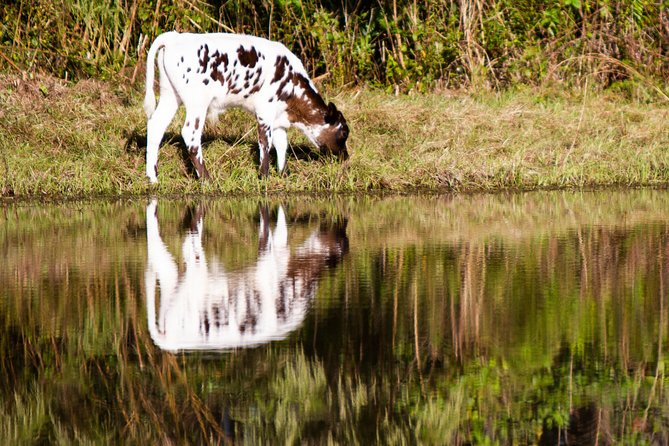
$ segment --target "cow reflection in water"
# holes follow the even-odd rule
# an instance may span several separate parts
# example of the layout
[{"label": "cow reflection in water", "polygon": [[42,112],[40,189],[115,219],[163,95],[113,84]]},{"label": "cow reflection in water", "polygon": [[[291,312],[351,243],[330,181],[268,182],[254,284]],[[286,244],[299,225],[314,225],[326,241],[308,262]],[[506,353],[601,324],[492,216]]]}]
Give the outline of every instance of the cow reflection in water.
[{"label": "cow reflection in water", "polygon": [[[190,213],[192,221],[182,246],[185,271],[180,272],[177,263],[160,237],[156,211],[157,203],[154,199],[146,208],[148,263],[145,277],[149,331],[154,342],[162,349],[171,351],[199,349],[226,349],[256,345],[284,338],[303,322],[309,304],[315,295],[318,279],[327,268],[339,262],[347,250],[346,221],[342,219],[329,227],[323,226],[315,231],[298,247],[292,251],[287,244],[288,230],[283,209],[279,206],[274,231],[270,227],[269,210],[261,205],[260,213],[258,258],[255,264],[237,271],[226,271],[221,263],[214,259],[208,260],[202,247],[203,213],[199,208]],[[160,307],[156,314],[156,282],[160,285]]]}]

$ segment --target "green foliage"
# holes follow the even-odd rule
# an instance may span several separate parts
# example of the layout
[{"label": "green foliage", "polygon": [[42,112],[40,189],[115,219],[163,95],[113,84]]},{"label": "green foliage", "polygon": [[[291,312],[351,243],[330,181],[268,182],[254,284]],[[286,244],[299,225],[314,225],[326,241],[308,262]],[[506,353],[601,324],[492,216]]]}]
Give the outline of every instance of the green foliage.
[{"label": "green foliage", "polygon": [[65,0],[61,2],[17,0],[0,6],[0,64],[20,70],[44,70],[65,78],[116,75],[120,72],[135,79],[138,71],[132,69],[142,58],[150,41],[159,33],[168,30],[207,32],[225,31],[254,34],[282,41],[302,58],[314,76],[324,76],[332,86],[367,84],[387,87],[391,91],[424,90],[442,86],[450,87],[465,86],[502,88],[517,83],[535,84],[556,80],[579,84],[588,76],[605,86],[620,80],[639,77],[626,66],[650,79],[665,79],[669,73],[662,44],[668,40],[666,4],[648,0],[497,0],[484,2],[469,0],[457,2],[442,0],[369,2],[309,0],[231,0],[226,2],[179,0]]}]

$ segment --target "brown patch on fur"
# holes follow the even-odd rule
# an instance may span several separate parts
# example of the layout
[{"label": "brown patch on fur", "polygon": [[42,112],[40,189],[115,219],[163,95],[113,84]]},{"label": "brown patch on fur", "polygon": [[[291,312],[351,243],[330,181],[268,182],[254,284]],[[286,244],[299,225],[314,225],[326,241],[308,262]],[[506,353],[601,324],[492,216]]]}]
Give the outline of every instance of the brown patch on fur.
[{"label": "brown patch on fur", "polygon": [[254,85],[252,89],[251,87],[251,90],[249,90],[249,94],[254,94],[258,92],[261,89],[262,85],[263,84],[258,84],[260,85]]},{"label": "brown patch on fur", "polygon": [[289,90],[287,87],[288,84],[290,79],[286,77],[279,86],[277,90],[277,98],[282,101],[287,101],[293,94],[292,90]]},{"label": "brown patch on fur", "polygon": [[246,50],[241,44],[237,51],[238,57],[239,62],[244,66],[254,68],[259,58],[259,54],[253,45],[250,50]]},{"label": "brown patch on fur", "polygon": [[[297,73],[290,73],[290,75],[281,83],[277,92],[278,99],[286,102],[287,106],[288,117],[291,122],[300,122],[309,125],[319,124],[323,122],[327,107],[321,96],[312,88],[308,80],[304,75]],[[299,86],[303,90],[303,94],[299,97],[294,94],[294,89]]]},{"label": "brown patch on fur", "polygon": [[238,75],[235,75],[233,79],[233,77],[234,71],[231,70],[226,77],[225,80],[227,84],[228,88],[228,92],[232,94],[237,94],[241,92],[241,88],[237,87],[236,80],[238,79]]},{"label": "brown patch on fur", "polygon": [[271,84],[275,83],[279,81],[284,77],[288,64],[288,60],[286,56],[277,56],[275,64],[275,73],[273,78],[270,83]]},{"label": "brown patch on fur", "polygon": [[[226,80],[225,81],[224,73],[228,70],[229,59],[227,54],[220,54],[217,49],[212,55],[211,71],[210,76],[212,80],[217,81],[222,85],[224,85]],[[222,64],[223,69],[220,68]],[[207,85],[208,81],[204,83]]]},{"label": "brown patch on fur", "polygon": [[337,128],[332,126],[327,126],[322,128],[318,138],[321,149],[325,149],[336,154],[340,151],[332,148],[338,148],[337,137]]},{"label": "brown patch on fur", "polygon": [[220,71],[216,70],[212,70],[210,77],[213,79],[211,80],[217,81],[222,85],[226,84],[225,83],[225,79],[224,76]]},{"label": "brown patch on fur", "polygon": [[262,68],[259,68],[256,72],[256,73],[255,77],[253,81],[253,85],[257,85],[259,83],[262,73]]},{"label": "brown patch on fur", "polygon": [[207,44],[205,44],[199,49],[198,50],[198,59],[200,67],[200,71],[199,69],[198,72],[205,73],[209,62],[209,49]]},{"label": "brown patch on fur", "polygon": [[271,136],[270,127],[265,122],[258,121],[258,136],[259,150],[263,151],[263,157],[260,168],[260,174],[264,177],[268,176],[269,172],[269,150],[270,152],[269,141]]},{"label": "brown patch on fur", "polygon": [[[229,61],[228,54],[225,53],[221,55],[217,49],[212,55],[213,61],[211,65],[211,70],[218,70],[224,72],[226,72],[228,68]],[[219,70],[219,66],[223,65],[223,69]]]},{"label": "brown patch on fur", "polygon": [[198,146],[189,146],[189,156],[198,175],[199,179],[209,179],[210,177],[209,173],[205,166],[204,161],[200,161],[197,156],[198,152]]},{"label": "brown patch on fur", "polygon": [[[248,93],[249,95],[257,93],[261,88],[264,84],[264,81],[260,81],[261,76],[262,72],[262,68],[259,67],[256,71],[255,73],[251,72],[249,74],[249,81],[252,77],[253,79],[252,88],[250,89]],[[245,88],[248,88],[247,84],[245,84]]]},{"label": "brown patch on fur", "polygon": [[200,122],[200,118],[199,117],[195,119],[195,126],[194,126],[196,130],[199,129]]}]

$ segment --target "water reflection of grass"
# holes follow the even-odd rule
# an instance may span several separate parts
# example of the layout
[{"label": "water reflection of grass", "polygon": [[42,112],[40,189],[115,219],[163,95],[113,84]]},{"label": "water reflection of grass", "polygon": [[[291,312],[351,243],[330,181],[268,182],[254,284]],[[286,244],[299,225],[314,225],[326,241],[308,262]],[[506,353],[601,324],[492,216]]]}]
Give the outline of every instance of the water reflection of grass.
[{"label": "water reflection of grass", "polygon": [[[293,360],[289,360],[270,383],[269,407],[265,408],[264,412],[268,414],[274,413],[274,432],[278,438],[284,438],[287,444],[295,444],[299,440],[305,425],[316,422],[325,418],[328,411],[327,398],[327,383],[322,364],[317,361],[311,361],[306,358],[303,353],[298,351]],[[262,442],[263,434],[257,439]]]},{"label": "water reflection of grass", "polygon": [[[614,196],[559,193],[514,197],[510,209],[493,196],[412,199],[412,207],[399,200],[343,200],[328,204],[329,216],[294,209],[288,218],[312,224],[342,212],[348,216],[351,252],[340,267],[323,278],[314,311],[330,317],[309,319],[291,342],[218,356],[168,354],[155,349],[147,331],[140,271],[143,263],[142,205],[103,204],[90,213],[69,211],[67,219],[56,208],[34,209],[18,206],[6,214],[2,240],[8,263],[0,274],[4,296],[0,324],[4,331],[0,346],[2,428],[3,444],[34,438],[50,442],[222,442],[233,426],[247,444],[291,440],[295,443],[384,444],[496,443],[535,443],[554,427],[564,429],[577,417],[601,437],[629,443],[661,439],[668,420],[664,349],[667,345],[666,282],[667,235],[665,193],[645,191]],[[245,264],[257,248],[256,204],[244,202],[238,215],[232,203],[215,202],[208,213],[220,224],[206,234],[207,251],[230,263]],[[160,208],[164,238],[178,248],[182,206],[167,203]],[[51,267],[21,270],[25,253]],[[81,241],[103,231],[107,245],[90,247]],[[391,212],[392,206],[410,213],[404,223]],[[240,241],[247,251],[235,252],[225,246]],[[46,252],[39,246],[45,243],[58,248]]]}]

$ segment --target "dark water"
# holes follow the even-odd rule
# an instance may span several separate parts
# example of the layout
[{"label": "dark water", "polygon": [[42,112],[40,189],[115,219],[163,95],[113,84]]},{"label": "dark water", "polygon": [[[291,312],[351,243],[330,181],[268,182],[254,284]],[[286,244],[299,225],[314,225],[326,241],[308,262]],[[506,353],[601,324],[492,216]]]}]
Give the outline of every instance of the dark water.
[{"label": "dark water", "polygon": [[302,197],[279,201],[246,199],[140,200],[52,204],[6,203],[0,208],[0,444],[98,443],[191,444],[666,444],[669,440],[669,383],[666,376],[668,319],[669,192],[645,191],[581,193],[563,192],[514,195],[319,199]]}]

